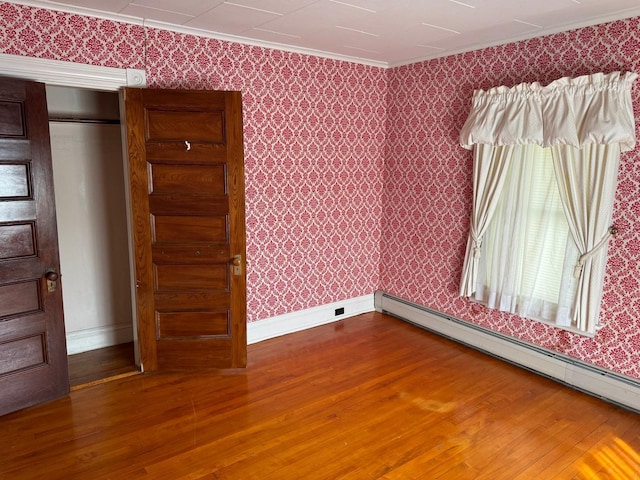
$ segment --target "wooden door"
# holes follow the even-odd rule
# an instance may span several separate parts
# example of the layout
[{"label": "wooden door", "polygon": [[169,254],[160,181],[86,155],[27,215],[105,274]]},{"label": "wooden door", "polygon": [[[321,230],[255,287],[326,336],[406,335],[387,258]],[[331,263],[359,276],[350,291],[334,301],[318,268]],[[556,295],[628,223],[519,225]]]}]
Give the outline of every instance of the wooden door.
[{"label": "wooden door", "polygon": [[246,367],[246,296],[243,146],[241,97],[239,92],[157,90],[126,88],[123,96],[129,158],[130,209],[133,234],[137,321],[141,364],[143,371]]},{"label": "wooden door", "polygon": [[0,415],[62,396],[69,392],[66,347],[62,303],[51,157],[49,139],[49,128],[44,84],[0,77]]}]

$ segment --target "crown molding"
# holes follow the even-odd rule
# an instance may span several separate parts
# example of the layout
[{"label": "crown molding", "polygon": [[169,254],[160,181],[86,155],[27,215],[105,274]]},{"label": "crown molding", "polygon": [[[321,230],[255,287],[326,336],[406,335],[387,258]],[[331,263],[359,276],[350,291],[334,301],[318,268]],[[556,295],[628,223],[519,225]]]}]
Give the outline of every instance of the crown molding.
[{"label": "crown molding", "polygon": [[142,26],[146,28],[152,28],[208,38],[277,50],[346,62],[355,63],[381,68],[388,68],[388,63],[359,57],[342,55],[324,51],[301,47],[296,47],[279,43],[262,41],[234,35],[226,34],[150,20],[145,20],[141,18],[126,15],[110,13],[92,9],[79,7],[73,7],[52,1],[26,0],[4,0],[10,3],[34,7],[99,18],[130,24]]},{"label": "crown molding", "polygon": [[551,35],[579,29],[640,16],[640,7],[633,7],[611,15],[596,17],[586,21],[569,23],[553,28],[539,29],[527,34],[510,37],[499,41],[474,44],[452,50],[448,50],[444,52],[440,52],[427,56],[411,58],[404,61],[390,63],[386,64],[388,68],[393,68],[410,65],[427,61],[456,55],[484,49],[488,48]]},{"label": "crown molding", "polygon": [[474,44],[455,49],[424,56],[416,57],[396,62],[377,61],[362,57],[343,55],[325,51],[252,39],[245,37],[226,34],[150,20],[121,14],[114,14],[88,8],[68,6],[54,1],[42,0],[4,0],[10,3],[35,7],[94,17],[151,28],[159,29],[248,45],[324,58],[376,67],[386,69],[409,65],[483,49],[587,27],[619,20],[640,16],[640,7],[634,7],[609,15],[599,16],[585,21],[569,23],[553,28],[539,29],[526,34],[511,37],[499,41]]},{"label": "crown molding", "polygon": [[352,63],[356,63],[381,68],[388,68],[388,63],[359,57],[342,55],[315,49],[299,47],[272,42],[262,41],[245,37],[226,34],[166,23],[157,21],[145,20],[143,23],[145,27],[171,31],[178,33],[186,34],[215,39],[223,41],[261,47],[276,50],[347,62]]}]

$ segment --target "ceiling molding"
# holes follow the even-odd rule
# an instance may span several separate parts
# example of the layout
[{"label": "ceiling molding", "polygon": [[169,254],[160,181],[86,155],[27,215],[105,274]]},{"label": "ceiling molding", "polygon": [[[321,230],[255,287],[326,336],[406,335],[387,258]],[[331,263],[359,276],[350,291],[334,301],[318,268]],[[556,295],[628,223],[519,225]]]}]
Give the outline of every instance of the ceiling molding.
[{"label": "ceiling molding", "polygon": [[479,43],[456,49],[413,58],[399,62],[390,62],[377,61],[356,56],[348,56],[325,51],[253,39],[245,37],[208,31],[200,29],[139,18],[126,15],[109,13],[88,8],[72,7],[52,1],[28,0],[4,0],[10,3],[94,17],[151,28],[215,39],[222,41],[237,43],[288,52],[383,68],[394,68],[446,57],[520,41],[531,39],[624,19],[640,16],[640,6],[627,9],[611,15],[602,16],[586,21],[570,23],[551,28],[541,29],[525,34],[511,37],[494,42]]},{"label": "ceiling molding", "polygon": [[88,8],[78,7],[72,7],[54,2],[53,1],[49,2],[34,0],[1,0],[8,3],[52,10],[104,19],[141,26],[143,22],[142,18],[118,14],[113,14]]},{"label": "ceiling molding", "polygon": [[146,27],[209,38],[230,42],[307,55],[383,68],[389,68],[388,62],[379,62],[354,56],[346,56],[324,51],[286,45],[273,42],[261,41],[244,37],[213,32],[156,21],[123,15],[106,13],[92,9],[77,7],[71,7],[53,2],[46,2],[35,0],[4,0],[10,3],[34,7],[93,17]]},{"label": "ceiling molding", "polygon": [[236,43],[295,53],[353,63],[357,63],[382,68],[389,68],[388,62],[380,62],[353,56],[347,56],[324,51],[300,47],[296,47],[288,45],[251,39],[245,37],[206,31],[190,27],[186,27],[157,21],[146,20],[142,23],[146,27],[172,31],[178,33],[187,34]]},{"label": "ceiling molding", "polygon": [[495,42],[488,42],[440,53],[427,56],[410,59],[406,61],[387,64],[387,68],[393,68],[456,55],[473,51],[481,50],[486,48],[493,47],[546,36],[592,26],[635,17],[640,16],[640,7],[628,9],[615,15],[606,16],[595,18],[590,21],[578,22],[563,25],[558,27],[538,30],[534,33],[511,37]]}]

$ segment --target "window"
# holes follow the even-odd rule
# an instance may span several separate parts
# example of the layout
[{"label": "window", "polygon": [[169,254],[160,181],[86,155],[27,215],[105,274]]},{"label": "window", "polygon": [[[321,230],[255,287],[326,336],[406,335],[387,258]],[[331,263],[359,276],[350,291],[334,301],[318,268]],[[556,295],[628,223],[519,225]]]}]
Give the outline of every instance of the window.
[{"label": "window", "polygon": [[[563,77],[544,87],[537,82],[510,87],[502,86],[474,92],[472,109],[460,133],[461,146],[474,151],[473,182],[473,202],[469,233],[460,284],[460,296],[477,298],[491,306],[524,316],[544,319],[589,335],[595,334],[598,324],[608,242],[613,230],[610,226],[620,153],[635,148],[635,122],[631,97],[631,85],[638,75],[632,72],[613,72],[588,75],[575,78]],[[554,192],[558,193],[560,208]],[[564,225],[560,213],[566,217]]]},{"label": "window", "polygon": [[535,319],[570,326],[571,305],[575,296],[575,283],[571,272],[578,259],[578,253],[572,241],[554,173],[551,149],[529,145],[515,147],[501,194],[482,241],[476,290],[473,299],[490,307]]}]

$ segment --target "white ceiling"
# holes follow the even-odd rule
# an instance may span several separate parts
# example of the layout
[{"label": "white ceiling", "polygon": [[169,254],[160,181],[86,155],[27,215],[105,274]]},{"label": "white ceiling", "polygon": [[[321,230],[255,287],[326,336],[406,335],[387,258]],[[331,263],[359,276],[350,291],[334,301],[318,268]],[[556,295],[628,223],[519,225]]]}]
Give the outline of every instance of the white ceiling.
[{"label": "white ceiling", "polygon": [[640,15],[640,0],[227,0],[108,0],[12,1],[19,3],[95,15],[185,32],[248,43],[383,66],[395,66],[585,26]]}]

